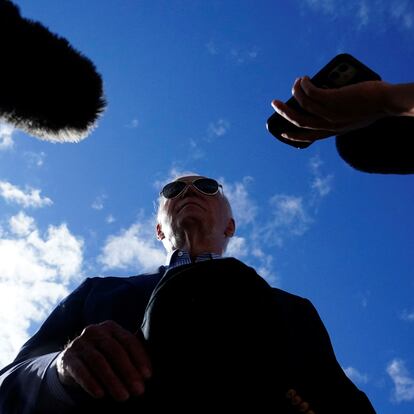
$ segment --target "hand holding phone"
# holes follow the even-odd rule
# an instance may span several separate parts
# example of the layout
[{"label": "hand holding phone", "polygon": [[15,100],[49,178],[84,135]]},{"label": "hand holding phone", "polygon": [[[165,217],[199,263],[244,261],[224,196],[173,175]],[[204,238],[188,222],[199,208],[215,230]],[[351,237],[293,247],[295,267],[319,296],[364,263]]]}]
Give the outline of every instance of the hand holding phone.
[{"label": "hand holding phone", "polygon": [[306,148],[316,139],[324,138],[341,132],[345,132],[350,125],[355,129],[369,124],[382,116],[381,99],[387,84],[380,82],[380,76],[349,54],[340,54],[333,59],[311,79],[303,78],[296,80],[293,89],[293,96],[285,103],[275,100],[273,104],[276,111],[267,121],[267,129],[279,140],[289,145],[299,148]]}]

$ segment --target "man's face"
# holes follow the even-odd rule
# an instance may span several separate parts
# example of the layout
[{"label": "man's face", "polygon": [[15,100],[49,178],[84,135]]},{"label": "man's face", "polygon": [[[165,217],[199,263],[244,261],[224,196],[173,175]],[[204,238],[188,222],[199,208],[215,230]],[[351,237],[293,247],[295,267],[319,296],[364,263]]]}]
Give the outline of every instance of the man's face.
[{"label": "man's face", "polygon": [[[188,185],[181,194],[176,197],[171,199],[167,199],[162,196],[159,215],[159,223],[157,227],[158,238],[162,239],[165,237],[170,240],[175,244],[173,239],[181,236],[182,231],[200,231],[207,237],[219,237],[225,235],[225,231],[232,232],[228,230],[229,223],[234,226],[234,224],[229,206],[220,191],[214,195],[206,195],[199,191],[192,185]],[[185,183],[190,183],[199,178],[206,178],[199,176],[186,176],[176,179]],[[232,234],[227,235],[229,238]]]}]

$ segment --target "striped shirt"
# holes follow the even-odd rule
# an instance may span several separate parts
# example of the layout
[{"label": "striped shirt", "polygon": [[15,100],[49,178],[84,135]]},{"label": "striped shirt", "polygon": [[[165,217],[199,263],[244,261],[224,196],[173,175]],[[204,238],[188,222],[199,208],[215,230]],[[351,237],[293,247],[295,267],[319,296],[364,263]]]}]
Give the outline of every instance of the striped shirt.
[{"label": "striped shirt", "polygon": [[167,256],[166,267],[167,269],[171,269],[180,266],[188,264],[200,262],[208,260],[218,259],[222,257],[221,255],[214,253],[208,253],[206,252],[199,255],[192,261],[190,256],[188,252],[181,250],[177,249],[171,253]]}]

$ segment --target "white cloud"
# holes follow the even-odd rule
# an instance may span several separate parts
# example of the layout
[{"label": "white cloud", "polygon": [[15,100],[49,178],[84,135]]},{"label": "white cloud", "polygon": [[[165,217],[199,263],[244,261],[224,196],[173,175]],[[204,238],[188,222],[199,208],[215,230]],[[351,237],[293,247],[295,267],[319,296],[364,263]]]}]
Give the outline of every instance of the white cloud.
[{"label": "white cloud", "polygon": [[283,241],[286,236],[301,236],[306,232],[313,220],[309,215],[304,205],[303,198],[296,196],[279,194],[274,196],[270,200],[271,219],[265,227],[265,235],[266,239],[272,241],[280,246],[283,244]]},{"label": "white cloud", "polygon": [[386,30],[388,26],[392,26],[406,30],[412,30],[414,22],[414,6],[411,0],[377,0],[373,3],[365,0],[349,0],[345,2],[340,0],[302,0],[300,1],[314,11],[319,12],[333,19],[344,18],[349,18],[355,20],[355,23],[358,28],[371,28]]},{"label": "white cloud", "polygon": [[137,118],[133,118],[126,126],[128,128],[134,129],[138,127],[139,125],[139,120]]},{"label": "white cloud", "polygon": [[223,136],[227,133],[230,128],[230,124],[227,120],[223,119],[219,119],[218,121],[210,123],[208,127],[208,133],[210,138],[218,137],[222,137]]},{"label": "white cloud", "polygon": [[244,64],[242,63],[253,61],[258,55],[258,49],[257,47],[247,48],[243,48],[233,47],[230,51],[230,55],[233,60],[238,64]]},{"label": "white cloud", "polygon": [[414,311],[403,310],[403,311],[400,316],[402,320],[409,322],[414,322]]},{"label": "white cloud", "polygon": [[367,374],[364,374],[355,368],[351,366],[348,367],[344,369],[345,374],[354,382],[358,384],[365,384],[368,382],[368,378]]},{"label": "white cloud", "polygon": [[204,157],[205,156],[205,152],[200,148],[198,143],[196,140],[192,139],[191,138],[189,144],[190,152],[190,156],[192,160],[198,160]]},{"label": "white cloud", "polygon": [[217,55],[218,53],[218,49],[216,45],[213,41],[209,41],[206,45],[206,47],[208,51],[211,55]]},{"label": "white cloud", "polygon": [[312,176],[311,189],[313,192],[311,203],[314,203],[327,195],[332,191],[333,174],[323,175],[321,169],[323,163],[318,154],[310,159],[309,166]]},{"label": "white cloud", "polygon": [[40,196],[41,190],[28,187],[26,187],[25,191],[22,190],[17,186],[5,181],[0,181],[0,195],[7,201],[16,203],[26,208],[29,207],[38,208],[46,206],[53,204],[52,200],[46,197]]},{"label": "white cloud", "polygon": [[410,374],[407,369],[403,360],[399,359],[393,359],[388,365],[386,369],[388,374],[391,378],[394,384],[394,387],[392,397],[395,402],[412,401],[414,400],[414,378]]},{"label": "white cloud", "polygon": [[360,1],[360,4],[358,5],[357,16],[358,17],[360,26],[365,26],[369,23],[369,19],[370,9],[368,5],[365,1]]},{"label": "white cloud", "polygon": [[331,175],[327,175],[329,176],[321,177],[315,177],[314,181],[312,182],[311,187],[312,189],[316,190],[320,197],[323,197],[330,193],[332,184],[333,176]]},{"label": "white cloud", "polygon": [[327,14],[333,14],[337,8],[335,5],[336,0],[305,0],[305,4],[306,3],[311,7],[317,10],[321,10],[323,12]]},{"label": "white cloud", "polygon": [[395,20],[398,25],[402,26],[407,29],[411,29],[413,27],[414,15],[414,8],[410,2],[406,0],[401,0],[397,1],[394,1],[389,9],[391,15]]},{"label": "white cloud", "polygon": [[156,240],[155,235],[154,226],[149,223],[144,224],[136,222],[127,229],[122,231],[117,235],[112,235],[108,237],[100,255],[98,260],[104,267],[104,269],[131,269],[135,273],[139,271],[148,271],[156,268],[164,263],[166,254],[161,244]]},{"label": "white cloud", "polygon": [[258,263],[257,272],[260,275],[265,279],[273,286],[278,285],[280,281],[279,281],[278,277],[274,274],[273,257],[271,254],[266,254],[261,248],[256,246],[252,250],[252,255]]},{"label": "white cloud", "polygon": [[46,153],[42,151],[42,152],[39,153],[35,152],[25,152],[24,156],[27,160],[30,167],[31,166],[39,167],[43,166],[45,158],[46,158]]},{"label": "white cloud", "polygon": [[247,255],[248,253],[247,245],[246,240],[244,237],[234,236],[230,239],[226,252],[226,256],[240,258]]},{"label": "white cloud", "polygon": [[238,259],[242,259],[249,265],[255,268],[258,274],[266,280],[273,286],[277,285],[279,282],[274,273],[273,264],[273,259],[272,255],[264,253],[261,247],[253,245],[258,242],[256,240],[252,240],[251,236],[248,241],[245,237],[233,236],[230,240],[225,256],[230,257],[234,257]]},{"label": "white cloud", "polygon": [[109,224],[110,224],[116,221],[115,217],[111,214],[110,214],[106,217],[105,221]]},{"label": "white cloud", "polygon": [[29,337],[29,328],[33,322],[40,323],[60,299],[68,294],[68,288],[71,281],[79,280],[81,276],[83,257],[83,241],[71,234],[65,223],[58,226],[49,226],[46,234],[41,235],[33,218],[21,212],[9,219],[9,230],[3,230],[0,242],[0,309],[0,366],[7,364],[14,358],[18,350]]},{"label": "white cloud", "polygon": [[9,221],[10,230],[14,234],[18,236],[26,236],[32,232],[35,228],[35,222],[33,218],[27,215],[23,212],[20,212],[16,215],[11,217]]},{"label": "white cloud", "polygon": [[257,213],[257,204],[250,198],[247,188],[249,184],[253,182],[253,178],[248,176],[242,178],[242,182],[228,183],[222,178],[219,180],[223,185],[223,190],[231,205],[236,223],[236,226],[242,226],[253,222]]},{"label": "white cloud", "polygon": [[3,150],[11,149],[13,147],[14,143],[12,135],[13,135],[14,130],[11,126],[6,124],[0,123],[0,151]]},{"label": "white cloud", "polygon": [[105,194],[97,196],[91,205],[91,209],[92,208],[96,210],[102,210],[104,207],[104,201],[107,197],[108,196],[104,195]]},{"label": "white cloud", "polygon": [[233,62],[237,64],[242,64],[253,61],[255,59],[256,59],[259,53],[259,48],[256,46],[245,46],[237,45],[231,42],[220,42],[222,43],[219,47],[216,42],[211,40],[205,45],[209,54],[213,56],[221,55]]}]

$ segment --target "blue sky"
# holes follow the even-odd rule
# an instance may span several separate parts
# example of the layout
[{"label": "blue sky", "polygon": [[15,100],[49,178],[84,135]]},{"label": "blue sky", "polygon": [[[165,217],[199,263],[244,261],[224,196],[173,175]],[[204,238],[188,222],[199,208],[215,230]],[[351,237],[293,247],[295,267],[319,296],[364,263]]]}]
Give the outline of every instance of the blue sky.
[{"label": "blue sky", "polygon": [[56,304],[86,277],[100,275],[128,276],[157,267],[164,259],[163,247],[153,237],[155,203],[160,185],[177,172],[193,171],[220,179],[234,207],[239,229],[227,252],[252,265],[274,285],[312,300],[330,332],[338,360],[355,383],[367,393],[379,414],[414,412],[414,333],[413,176],[363,174],[354,170],[338,157],[333,138],[319,142],[302,151],[281,144],[266,131],[265,122],[272,112],[271,99],[288,99],[292,83],[297,76],[315,73],[337,53],[351,53],[391,83],[413,81],[414,5],[409,1],[299,0],[283,1],[186,1],[182,0],[58,2],[50,0],[18,1],[23,15],[40,21],[94,61],[104,80],[108,108],[94,132],[79,144],[52,144],[35,139],[4,125],[0,127],[0,366],[10,361],[24,341],[33,333]]}]

